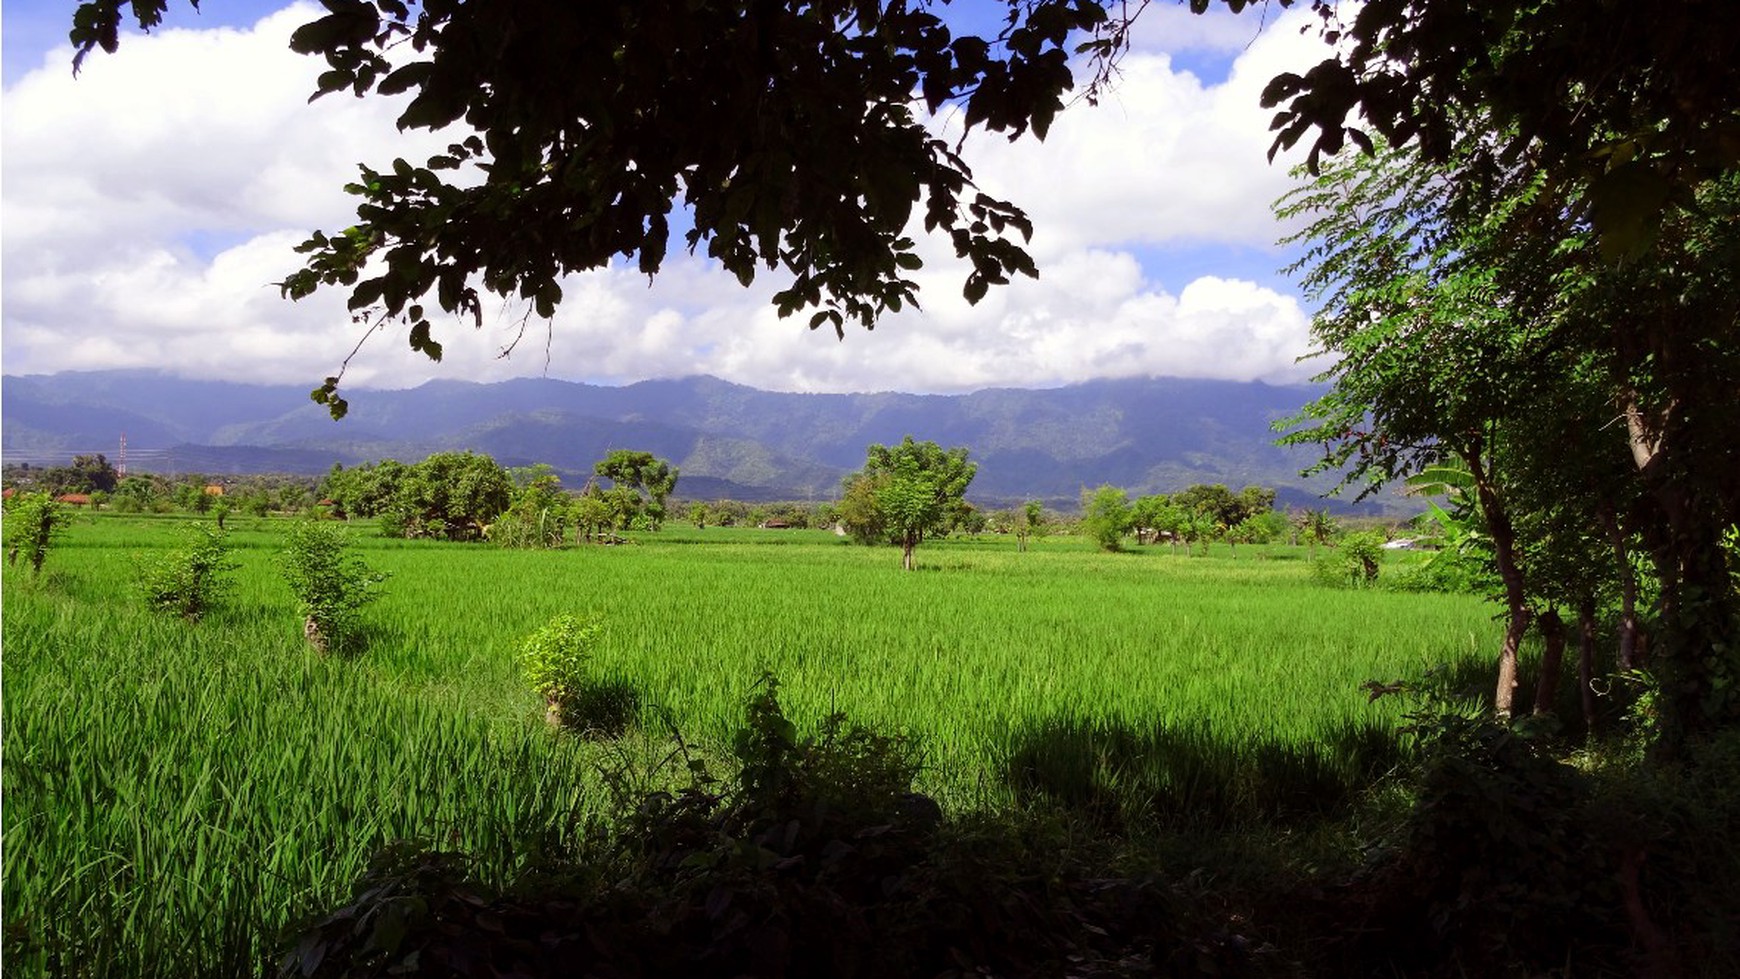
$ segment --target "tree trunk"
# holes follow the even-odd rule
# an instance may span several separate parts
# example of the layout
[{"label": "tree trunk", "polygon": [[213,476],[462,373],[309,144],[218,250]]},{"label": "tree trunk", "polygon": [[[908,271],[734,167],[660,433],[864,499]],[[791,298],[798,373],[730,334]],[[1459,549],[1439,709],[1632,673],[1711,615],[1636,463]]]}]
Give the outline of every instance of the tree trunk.
[{"label": "tree trunk", "polygon": [[903,548],[902,565],[904,570],[909,571],[914,570],[914,555],[915,541],[910,535],[903,539]]},{"label": "tree trunk", "polygon": [[1537,684],[1533,712],[1536,716],[1555,713],[1555,705],[1562,672],[1566,630],[1562,619],[1557,610],[1550,608],[1538,618],[1544,644],[1540,674]]},{"label": "tree trunk", "polygon": [[323,656],[329,654],[329,640],[313,616],[305,617],[304,631],[305,639],[316,652]]},{"label": "tree trunk", "polygon": [[1714,404],[1708,399],[1680,399],[1670,389],[1663,407],[1646,417],[1634,398],[1625,405],[1633,457],[1641,477],[1666,519],[1666,535],[1651,546],[1661,580],[1662,629],[1659,674],[1670,718],[1665,751],[1685,737],[1740,719],[1740,609],[1722,541],[1727,526],[1724,515],[1734,515],[1740,504],[1724,495],[1723,478],[1716,473],[1734,447],[1701,444],[1692,431],[1697,422],[1682,404]]},{"label": "tree trunk", "polygon": [[1517,653],[1530,622],[1530,613],[1527,605],[1524,575],[1517,559],[1516,536],[1501,496],[1486,471],[1478,450],[1461,453],[1475,483],[1477,496],[1493,541],[1495,559],[1503,586],[1508,616],[1506,630],[1500,652],[1494,707],[1499,717],[1511,717],[1517,680]]},{"label": "tree trunk", "polygon": [[1664,691],[1669,693],[1680,734],[1693,734],[1740,719],[1740,691],[1735,690],[1735,681],[1740,680],[1740,639],[1733,582],[1721,542],[1722,528],[1701,508],[1687,507],[1679,524],[1672,527],[1671,558],[1675,574],[1663,580],[1664,627],[1659,661]]},{"label": "tree trunk", "polygon": [[1639,625],[1637,615],[1638,581],[1631,560],[1626,538],[1616,516],[1610,508],[1603,507],[1598,513],[1604,529],[1613,547],[1621,594],[1621,610],[1618,641],[1619,645],[1617,664],[1621,671],[1635,670],[1641,664],[1638,655]]},{"label": "tree trunk", "polygon": [[1579,644],[1578,671],[1580,701],[1586,728],[1586,736],[1592,738],[1596,732],[1596,708],[1593,684],[1597,624],[1595,603],[1592,597],[1586,596],[1579,601],[1578,612]]}]

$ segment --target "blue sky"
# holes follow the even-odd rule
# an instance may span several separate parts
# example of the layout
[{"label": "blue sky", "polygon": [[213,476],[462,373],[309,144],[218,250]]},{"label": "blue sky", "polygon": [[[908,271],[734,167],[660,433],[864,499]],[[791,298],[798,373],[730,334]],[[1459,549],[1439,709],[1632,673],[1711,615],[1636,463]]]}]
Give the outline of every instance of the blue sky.
[{"label": "blue sky", "polygon": [[[927,247],[921,312],[904,313],[841,341],[776,317],[768,304],[776,279],[746,289],[702,259],[674,256],[653,286],[626,266],[571,276],[558,316],[505,358],[521,313],[506,307],[481,330],[436,324],[449,356],[438,366],[408,352],[400,335],[374,336],[346,375],[357,386],[409,386],[434,377],[485,379],[537,374],[610,383],[702,372],[780,390],[962,391],[991,386],[1051,386],[1098,377],[1160,374],[1294,382],[1317,370],[1294,361],[1308,350],[1308,318],[1296,290],[1277,270],[1287,262],[1268,204],[1289,186],[1284,163],[1267,164],[1267,114],[1255,104],[1263,83],[1279,70],[1307,67],[1322,51],[1296,10],[1193,17],[1177,5],[1158,1],[1143,19],[1117,88],[1096,107],[1072,106],[1044,144],[973,137],[965,152],[985,188],[1025,206],[1035,220],[1040,281],[998,290],[975,308],[958,297],[963,274],[943,243]],[[95,54],[74,82],[65,37],[73,3],[11,0],[0,8],[5,117],[0,132],[0,336],[6,373],[155,366],[188,375],[303,384],[329,374],[359,338],[336,293],[291,305],[270,286],[297,264],[291,247],[314,228],[341,229],[353,214],[341,189],[359,163],[423,157],[438,141],[395,133],[392,104],[338,97],[305,104],[321,65],[286,51],[288,32],[320,12],[310,3],[208,0],[197,14],[183,1],[151,37],[126,37],[118,55]],[[947,12],[955,20],[1003,6],[990,0],[958,0]]]}]

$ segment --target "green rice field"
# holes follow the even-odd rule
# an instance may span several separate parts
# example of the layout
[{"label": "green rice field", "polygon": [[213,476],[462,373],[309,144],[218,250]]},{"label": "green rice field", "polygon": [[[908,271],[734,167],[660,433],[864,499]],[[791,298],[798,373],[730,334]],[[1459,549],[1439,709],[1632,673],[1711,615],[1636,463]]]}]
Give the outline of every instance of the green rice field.
[{"label": "green rice field", "polygon": [[[268,969],[279,931],[340,900],[376,850],[399,839],[467,852],[484,875],[506,880],[529,854],[567,845],[605,801],[599,774],[653,756],[666,722],[704,750],[725,743],[760,675],[777,674],[785,711],[805,729],[835,710],[874,729],[908,735],[922,752],[921,788],[956,813],[1028,804],[1019,769],[1054,785],[1105,767],[1105,745],[1213,744],[1228,752],[1315,751],[1350,732],[1392,729],[1401,709],[1388,700],[1370,704],[1360,682],[1414,676],[1435,665],[1485,659],[1499,639],[1489,608],[1470,596],[1329,590],[1312,583],[1304,548],[1246,546],[1200,558],[1158,547],[1104,555],[1079,538],[1049,538],[1018,554],[1014,540],[991,536],[925,543],[916,573],[901,572],[897,549],[853,547],[824,532],[672,528],[631,545],[541,552],[379,539],[368,526],[354,533],[359,554],[393,576],[382,599],[365,610],[369,647],[357,657],[324,659],[307,650],[290,594],[275,570],[283,521],[231,519],[234,584],[217,610],[196,625],[150,613],[137,593],[138,559],[175,543],[172,518],[81,516],[50,555],[40,580],[15,567],[4,575],[4,904],[7,971],[19,974],[237,976]],[[561,612],[598,613],[606,627],[596,673],[637,691],[645,733],[615,743],[553,733],[513,660],[519,639]]]}]

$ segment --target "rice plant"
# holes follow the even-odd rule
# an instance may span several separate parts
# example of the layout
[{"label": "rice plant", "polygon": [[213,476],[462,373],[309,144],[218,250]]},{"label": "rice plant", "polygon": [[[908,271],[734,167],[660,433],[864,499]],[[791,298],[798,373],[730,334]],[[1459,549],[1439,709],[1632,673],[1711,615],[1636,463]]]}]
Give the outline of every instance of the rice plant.
[{"label": "rice plant", "polygon": [[551,731],[515,660],[523,636],[562,613],[599,617],[602,632],[588,664],[599,685],[670,718],[692,743],[726,745],[751,687],[765,671],[777,675],[786,713],[811,729],[834,711],[922,746],[921,788],[955,811],[1019,804],[1026,795],[1097,800],[1126,819],[1199,806],[1215,777],[1236,788],[1219,812],[1317,785],[1341,787],[1376,756],[1338,747],[1395,724],[1394,707],[1367,703],[1360,682],[1395,679],[1496,646],[1495,627],[1478,601],[1462,596],[1320,589],[1286,551],[1198,559],[1155,548],[1103,555],[1081,540],[934,542],[917,573],[903,573],[889,551],[843,544],[826,533],[740,531],[668,532],[632,546],[520,551],[353,535],[368,565],[393,575],[393,586],[359,615],[360,653],[328,660],[308,652],[298,603],[274,568],[287,525],[273,520],[230,520],[234,586],[197,626],[140,608],[131,578],[137,563],[176,545],[173,519],[105,518],[76,522],[57,548],[55,574],[4,580],[4,890],[6,963],[26,975],[238,976],[268,971],[280,930],[337,901],[379,848],[405,838],[469,854],[486,877],[508,881],[528,858],[565,847],[604,803],[598,759],[624,749]]}]

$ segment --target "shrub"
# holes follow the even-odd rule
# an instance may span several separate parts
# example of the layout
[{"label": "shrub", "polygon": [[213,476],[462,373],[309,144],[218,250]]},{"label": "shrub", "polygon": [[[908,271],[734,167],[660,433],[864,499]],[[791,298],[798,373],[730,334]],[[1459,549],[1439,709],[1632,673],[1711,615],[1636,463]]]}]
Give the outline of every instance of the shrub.
[{"label": "shrub", "polygon": [[388,538],[402,539],[407,537],[409,524],[406,514],[399,510],[386,510],[379,514],[378,521],[381,535]]},{"label": "shrub", "polygon": [[1386,540],[1383,532],[1374,530],[1349,534],[1340,543],[1339,549],[1343,568],[1348,580],[1357,586],[1364,586],[1377,582],[1383,557],[1383,546]]},{"label": "shrub", "polygon": [[39,574],[47,554],[55,539],[63,533],[68,519],[67,511],[46,493],[20,494],[11,501],[5,512],[5,539],[8,563],[14,565],[21,554],[26,558],[34,573]]},{"label": "shrub", "polygon": [[550,723],[562,725],[587,686],[587,663],[602,636],[602,623],[596,618],[563,613],[525,638],[520,645],[519,660],[525,677],[547,704]]},{"label": "shrub", "polygon": [[290,527],[280,569],[299,602],[304,619],[304,635],[318,652],[347,651],[358,638],[358,614],[362,606],[380,596],[378,587],[389,575],[370,569],[363,561],[349,554],[350,542],[343,528],[332,522],[301,521]]},{"label": "shrub", "polygon": [[1312,563],[1312,576],[1317,583],[1335,587],[1365,587],[1376,583],[1382,563],[1385,538],[1382,532],[1376,530],[1351,533],[1342,538],[1335,553],[1321,557]]},{"label": "shrub", "polygon": [[1432,553],[1426,560],[1394,577],[1388,586],[1397,591],[1487,594],[1497,590],[1501,586],[1495,577],[1475,555],[1449,548]]},{"label": "shrub", "polygon": [[559,548],[565,539],[569,516],[565,506],[535,498],[527,498],[517,502],[498,518],[488,529],[487,537],[492,543],[509,548]]},{"label": "shrub", "polygon": [[734,738],[733,753],[740,765],[732,817],[747,829],[782,826],[793,820],[825,824],[841,820],[872,824],[895,821],[908,805],[920,766],[912,744],[904,737],[882,735],[847,722],[844,714],[836,712],[825,719],[817,737],[799,739],[795,725],[785,716],[778,699],[778,680],[765,673],[745,709],[745,725]]},{"label": "shrub", "polygon": [[153,561],[143,562],[139,568],[141,585],[147,605],[155,611],[176,614],[190,621],[197,621],[208,611],[228,584],[224,575],[239,566],[228,558],[227,534],[222,530],[203,523],[182,530],[183,545]]}]

